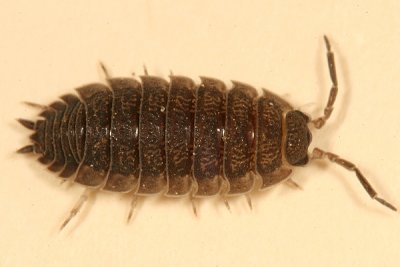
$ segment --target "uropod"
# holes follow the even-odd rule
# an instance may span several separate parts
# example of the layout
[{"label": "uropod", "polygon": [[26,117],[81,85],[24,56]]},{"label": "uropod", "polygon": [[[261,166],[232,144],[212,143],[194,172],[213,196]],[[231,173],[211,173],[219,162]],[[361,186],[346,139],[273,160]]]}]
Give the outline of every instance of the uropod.
[{"label": "uropod", "polygon": [[324,159],[339,165],[352,172],[372,199],[396,212],[396,208],[378,195],[366,178],[354,164],[330,152],[315,147],[310,154],[308,148],[311,142],[310,128],[321,129],[330,118],[338,91],[338,85],[333,52],[328,38],[324,36],[327,52],[328,67],[332,84],[328,100],[322,116],[313,118],[293,108],[287,101],[265,89],[260,96],[254,88],[244,83],[233,81],[230,89],[222,82],[214,78],[201,77],[201,82],[197,85],[187,77],[171,75],[169,82],[161,78],[149,75],[146,70],[140,81],[132,78],[112,78],[102,65],[107,80],[107,84],[93,83],[77,88],[78,95],[68,94],[47,106],[30,103],[26,103],[41,109],[38,120],[17,119],[21,124],[34,132],[30,137],[31,144],[19,149],[19,153],[37,154],[39,161],[62,179],[83,185],[85,190],[62,225],[61,229],[74,217],[89,197],[100,190],[132,194],[132,201],[129,220],[138,196],[162,194],[168,197],[188,197],[192,199],[193,209],[196,214],[194,199],[199,198],[220,195],[228,207],[227,197],[245,195],[251,208],[250,192],[262,190],[282,182],[297,185],[290,177],[295,167],[307,165],[311,161]]}]

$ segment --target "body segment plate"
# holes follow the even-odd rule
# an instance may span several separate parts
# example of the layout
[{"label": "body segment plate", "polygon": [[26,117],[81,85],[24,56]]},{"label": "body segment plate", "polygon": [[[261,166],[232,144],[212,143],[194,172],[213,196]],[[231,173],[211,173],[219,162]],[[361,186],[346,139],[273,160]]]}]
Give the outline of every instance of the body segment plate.
[{"label": "body segment plate", "polygon": [[96,187],[102,185],[105,181],[109,169],[110,161],[110,133],[111,121],[112,99],[112,94],[108,87],[101,84],[92,84],[76,89],[82,99],[86,110],[86,126],[85,145],[83,158],[78,170],[75,182],[92,187]]}]

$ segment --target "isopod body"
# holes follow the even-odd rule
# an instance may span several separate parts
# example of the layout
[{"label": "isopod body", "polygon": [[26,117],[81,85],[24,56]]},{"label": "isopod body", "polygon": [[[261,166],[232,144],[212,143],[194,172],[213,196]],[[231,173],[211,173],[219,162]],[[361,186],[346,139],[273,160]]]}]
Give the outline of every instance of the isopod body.
[{"label": "isopod body", "polygon": [[308,160],[307,151],[311,138],[307,125],[309,118],[299,111],[293,110],[289,104],[265,89],[259,98],[255,89],[243,83],[233,82],[233,89],[227,90],[224,83],[215,79],[202,77],[200,85],[196,86],[191,79],[180,76],[171,76],[169,83],[162,78],[151,76],[141,76],[141,82],[128,78],[110,78],[107,85],[90,84],[77,89],[79,97],[69,94],[61,97],[62,101],[56,101],[38,115],[44,118],[33,123],[32,152],[40,154],[39,161],[49,165],[48,169],[58,173],[61,177],[89,187],[118,192],[128,192],[136,190],[140,195],[155,194],[165,191],[166,195],[179,196],[190,194],[197,196],[209,196],[221,193],[227,195],[248,193],[255,188],[257,174],[261,179],[260,189],[271,186],[287,178],[293,166],[306,164]]},{"label": "isopod body", "polygon": [[35,122],[19,119],[24,126],[34,131],[30,137],[32,144],[22,148],[18,152],[39,154],[39,162],[48,165],[49,170],[58,173],[61,178],[68,179],[94,190],[99,189],[117,192],[131,192],[135,195],[148,195],[163,193],[167,196],[187,196],[195,197],[243,195],[255,190],[262,190],[288,179],[294,167],[306,165],[310,159],[326,158],[356,173],[357,177],[370,196],[384,205],[395,210],[393,206],[378,196],[355,165],[331,153],[315,148],[309,157],[308,150],[311,140],[310,126],[321,128],[330,117],[337,92],[337,81],[333,55],[328,41],[325,37],[332,88],[324,115],[313,120],[301,111],[294,109],[287,101],[264,89],[260,96],[252,86],[239,82],[232,82],[232,88],[227,89],[224,83],[216,79],[201,77],[201,83],[197,85],[187,77],[171,75],[169,82],[161,78],[147,75],[141,76],[139,81],[132,78],[107,78],[107,84],[94,83],[76,89],[79,96],[68,94],[46,107],[42,107],[41,118]]}]

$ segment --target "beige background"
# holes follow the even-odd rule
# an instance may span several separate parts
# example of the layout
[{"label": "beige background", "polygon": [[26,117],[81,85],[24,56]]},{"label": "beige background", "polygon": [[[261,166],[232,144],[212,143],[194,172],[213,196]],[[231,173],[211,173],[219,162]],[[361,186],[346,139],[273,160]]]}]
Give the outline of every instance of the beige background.
[{"label": "beige background", "polygon": [[352,173],[328,164],[313,164],[295,171],[294,179],[305,188],[300,192],[283,185],[253,197],[254,210],[250,212],[243,197],[231,202],[231,214],[218,199],[204,200],[200,205],[198,218],[193,217],[189,200],[144,199],[138,207],[137,215],[128,226],[125,222],[130,199],[119,195],[100,193],[61,234],[57,229],[83,190],[80,186],[67,187],[32,159],[14,154],[15,149],[27,143],[28,132],[14,122],[17,117],[34,118],[37,112],[19,103],[24,100],[46,104],[77,86],[102,79],[97,63],[103,60],[114,75],[128,76],[133,72],[141,75],[144,62],[152,74],[167,77],[169,70],[197,79],[198,75],[207,75],[227,81],[234,79],[252,84],[258,88],[265,87],[287,98],[291,103],[314,116],[320,114],[327,97],[330,85],[322,36],[328,34],[336,54],[340,88],[335,111],[327,126],[314,134],[312,147],[317,146],[340,154],[357,163],[383,197],[400,207],[400,114],[398,105],[400,88],[400,1],[379,1],[187,1],[65,1],[4,1],[0,2],[0,87],[1,93],[0,170],[0,266],[304,266],[396,266],[400,264],[400,216],[387,210],[368,198]]}]

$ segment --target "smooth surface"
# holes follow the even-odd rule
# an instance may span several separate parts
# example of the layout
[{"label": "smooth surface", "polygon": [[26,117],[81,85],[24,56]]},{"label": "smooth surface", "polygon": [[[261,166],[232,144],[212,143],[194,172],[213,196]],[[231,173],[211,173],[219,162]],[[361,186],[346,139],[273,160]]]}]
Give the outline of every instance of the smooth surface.
[{"label": "smooth surface", "polygon": [[15,150],[26,144],[29,132],[17,124],[15,117],[35,118],[36,111],[20,103],[26,101],[47,104],[77,87],[103,79],[97,62],[103,61],[114,76],[142,75],[144,62],[150,74],[167,78],[171,69],[176,75],[186,75],[198,81],[198,75],[215,77],[227,81],[232,79],[249,83],[257,88],[266,87],[314,116],[319,115],[327,99],[330,84],[322,35],[328,34],[336,56],[339,84],[339,95],[332,118],[322,130],[314,133],[312,145],[337,153],[357,164],[384,198],[400,208],[400,114],[398,105],[400,88],[400,3],[396,1],[252,1],[250,5],[245,1],[150,1],[70,1],[65,3],[50,1],[1,1],[0,6],[0,74],[1,105],[0,158],[1,169],[0,182],[0,266],[286,266],[396,266],[400,264],[400,217],[369,199],[353,174],[331,164],[314,164],[295,171],[293,177],[305,190],[299,191],[283,185],[253,197],[253,211],[249,210],[244,197],[231,201],[232,214],[226,210],[222,201],[214,199],[200,201],[198,218],[193,216],[190,201],[160,198],[141,199],[132,222],[125,224],[131,198],[115,194],[100,193],[60,234],[57,230],[84,189],[79,186],[59,185],[59,180],[33,159],[15,154]]}]

